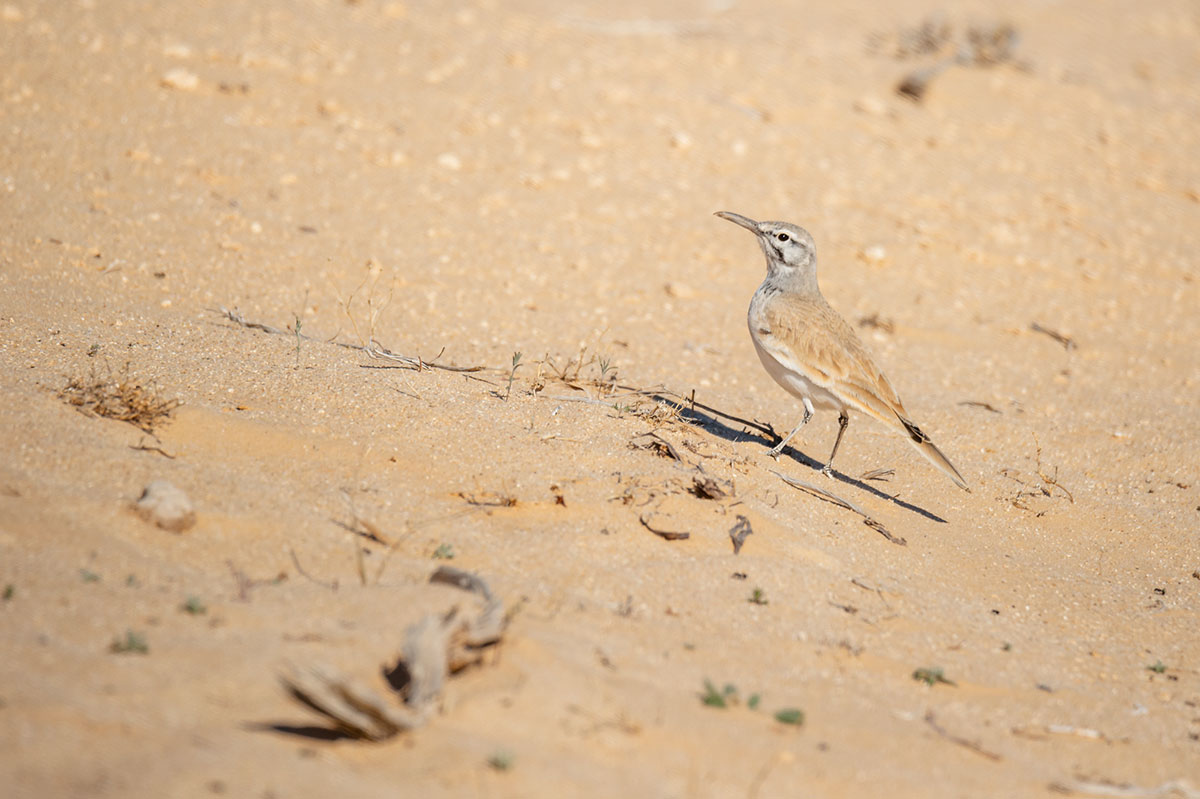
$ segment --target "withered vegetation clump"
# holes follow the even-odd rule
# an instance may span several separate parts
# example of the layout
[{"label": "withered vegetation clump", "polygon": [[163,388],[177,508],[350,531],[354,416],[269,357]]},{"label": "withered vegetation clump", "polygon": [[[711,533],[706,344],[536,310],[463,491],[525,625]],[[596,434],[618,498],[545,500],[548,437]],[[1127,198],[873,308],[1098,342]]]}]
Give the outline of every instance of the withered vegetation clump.
[{"label": "withered vegetation clump", "polygon": [[93,370],[86,378],[74,377],[58,392],[58,397],[87,415],[103,417],[129,423],[148,433],[152,434],[156,426],[168,418],[180,402],[176,399],[163,399],[153,385],[144,385],[136,379],[129,377],[127,366],[124,373],[118,377],[112,375],[100,376]]}]

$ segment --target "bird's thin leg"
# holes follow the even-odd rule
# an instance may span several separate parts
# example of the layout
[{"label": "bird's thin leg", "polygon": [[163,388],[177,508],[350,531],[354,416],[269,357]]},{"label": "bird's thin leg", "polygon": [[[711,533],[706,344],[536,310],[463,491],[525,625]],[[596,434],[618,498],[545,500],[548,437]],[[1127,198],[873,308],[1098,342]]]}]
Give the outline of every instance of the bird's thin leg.
[{"label": "bird's thin leg", "polygon": [[811,418],[813,414],[813,408],[810,400],[806,398],[802,400],[804,408],[804,414],[802,419],[796,427],[777,445],[768,452],[768,455],[773,458],[777,458],[787,444],[805,425]]},{"label": "bird's thin leg", "polygon": [[848,424],[849,419],[845,409],[840,411],[838,422],[839,422],[839,429],[832,452],[826,465],[823,467],[822,472],[825,476],[833,478],[832,464],[837,451]]}]

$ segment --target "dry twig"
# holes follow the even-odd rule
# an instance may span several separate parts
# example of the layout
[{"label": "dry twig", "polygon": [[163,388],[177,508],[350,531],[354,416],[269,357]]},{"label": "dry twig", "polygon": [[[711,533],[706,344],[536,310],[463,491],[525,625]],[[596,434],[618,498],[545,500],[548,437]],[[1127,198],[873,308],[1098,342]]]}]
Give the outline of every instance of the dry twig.
[{"label": "dry twig", "polygon": [[[1041,483],[1025,479],[1016,469],[1002,468],[1000,474],[1018,484],[1019,488],[1010,500],[1013,506],[1023,510],[1034,511],[1025,500],[1037,497],[1053,498],[1057,489],[1072,505],[1074,501],[1072,492],[1058,482],[1058,470],[1056,466],[1053,475],[1047,474],[1043,467],[1041,459],[1042,449],[1035,433],[1035,472]],[[1041,516],[1048,511],[1035,511],[1037,516]]]},{"label": "dry twig", "polygon": [[262,585],[277,585],[287,580],[287,573],[281,571],[274,579],[261,579],[251,578],[236,566],[231,559],[226,562],[236,582],[239,601],[249,601],[251,590]]},{"label": "dry twig", "polygon": [[675,447],[666,439],[653,432],[646,432],[633,436],[635,440],[639,438],[647,438],[651,439],[650,443],[644,446],[635,444],[633,446],[637,448],[644,448],[653,449],[659,454],[681,462],[685,462]]},{"label": "dry twig", "polygon": [[862,516],[865,524],[878,532],[892,543],[902,546],[906,546],[907,542],[904,538],[895,536],[882,524],[856,505],[841,497],[817,486],[785,475],[775,470],[770,471],[786,483],[796,488],[806,491]]},{"label": "dry twig", "polygon": [[456,495],[471,505],[479,507],[512,507],[517,505],[518,501],[515,497],[507,495],[495,494],[481,497],[463,492],[456,492]]},{"label": "dry twig", "polygon": [[499,642],[507,622],[502,604],[483,580],[473,574],[443,565],[431,577],[429,582],[450,585],[475,594],[483,603],[482,609],[475,615],[460,614],[458,606],[443,615],[428,614],[405,631],[400,658],[396,665],[387,671],[392,686],[404,699],[402,706],[335,670],[320,665],[290,666],[279,676],[283,687],[293,699],[327,718],[341,733],[355,738],[378,741],[421,726],[428,720],[448,675],[482,661],[484,651]]},{"label": "dry twig", "polygon": [[289,547],[289,554],[294,565],[298,573],[314,584],[332,591],[336,593],[340,585],[336,579],[329,582],[322,581],[314,577],[304,570],[294,550]]},{"label": "dry twig", "polygon": [[933,64],[911,72],[896,87],[897,93],[917,102],[921,101],[933,79],[952,66],[973,66],[988,67],[1014,61],[1020,37],[1016,29],[1007,23],[968,26],[956,37],[951,26],[941,20],[928,19],[916,31],[901,32],[895,54],[897,58],[943,52],[950,46],[954,48],[952,53]]},{"label": "dry twig", "polygon": [[858,325],[865,328],[878,329],[885,333],[894,333],[895,329],[895,323],[890,319],[882,317],[876,312],[868,316],[861,317],[858,321]]},{"label": "dry twig", "polygon": [[745,515],[737,515],[736,522],[729,532],[733,545],[733,551],[735,555],[739,554],[746,538],[753,533],[753,529],[749,520]]},{"label": "dry twig", "polygon": [[871,480],[885,482],[891,479],[895,474],[894,468],[877,468],[864,473],[859,478],[864,481]]},{"label": "dry twig", "polygon": [[1111,742],[1110,738],[1099,730],[1072,725],[1054,724],[1048,724],[1029,727],[1013,727],[1012,733],[1018,736],[1035,740],[1045,740],[1050,734],[1071,735],[1086,739],[1107,742]]},{"label": "dry twig", "polygon": [[703,499],[722,499],[729,495],[729,493],[716,478],[701,473],[693,477],[693,484],[691,488],[691,493]]},{"label": "dry twig", "polygon": [[1077,344],[1072,338],[1052,329],[1043,326],[1036,322],[1031,322],[1030,329],[1034,332],[1041,333],[1053,339],[1063,346],[1064,350],[1069,351],[1077,347]]},{"label": "dry twig", "polygon": [[261,323],[246,320],[239,311],[222,307],[218,309],[209,309],[232,322],[245,328],[259,330],[268,334],[289,336],[301,340],[332,344],[339,347],[360,351],[372,358],[386,361],[419,371],[427,369],[435,369],[452,372],[468,373],[488,370],[486,366],[451,366],[437,363],[445,348],[431,361],[426,361],[418,356],[407,356],[394,353],[384,347],[372,338],[365,345],[333,340],[318,339],[302,332],[285,330]]},{"label": "dry twig", "polygon": [[1069,784],[1053,783],[1050,787],[1054,790],[1069,795],[1077,795],[1087,797],[1100,797],[1120,799],[1200,799],[1200,791],[1193,787],[1191,783],[1184,779],[1177,779],[1152,787],[1087,780],[1077,780]]},{"label": "dry twig", "polygon": [[950,733],[938,723],[931,709],[924,717],[925,722],[942,738],[964,747],[988,759],[995,761],[1002,761],[1002,756],[984,748],[977,742]]},{"label": "dry twig", "polygon": [[363,538],[382,545],[391,547],[392,543],[379,527],[359,513],[357,508],[349,491],[343,488],[341,493],[349,509],[352,520],[350,524],[344,524],[335,520],[334,523]]},{"label": "dry twig", "polygon": [[650,531],[656,535],[668,541],[683,540],[690,538],[690,532],[682,531],[670,531],[658,528],[651,525],[649,520],[654,516],[652,514],[640,514],[639,519],[640,523]]},{"label": "dry twig", "polygon": [[959,401],[958,406],[979,407],[992,413],[999,414],[1003,412],[986,402],[966,400],[968,401]]},{"label": "dry twig", "polygon": [[137,451],[154,452],[173,460],[177,457],[167,452],[159,446],[149,446],[139,442],[139,445],[130,445],[130,449]]}]

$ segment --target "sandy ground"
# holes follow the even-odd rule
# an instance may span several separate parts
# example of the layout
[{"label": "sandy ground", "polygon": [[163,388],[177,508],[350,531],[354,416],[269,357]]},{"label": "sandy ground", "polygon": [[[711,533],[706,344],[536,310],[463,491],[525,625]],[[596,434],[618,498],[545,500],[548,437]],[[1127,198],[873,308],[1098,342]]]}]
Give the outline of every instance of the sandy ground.
[{"label": "sandy ground", "polygon": [[[1016,64],[948,70],[919,105],[892,92],[902,75],[934,58],[898,59],[896,35],[935,9],[924,4],[606,3],[387,1],[152,3],[6,0],[0,6],[0,587],[0,782],[4,796],[563,796],[762,797],[1195,796],[1200,789],[1200,307],[1200,13],[1193,2],[1013,2],[1004,11],[1021,35]],[[764,266],[750,235],[710,214],[720,209],[801,223],[816,236],[824,294],[859,330],[913,413],[974,487],[964,494],[880,424],[852,422],[832,483],[818,474],[837,425],[824,413],[777,464],[757,423],[788,430],[800,411],[756,362],[743,317]],[[276,677],[286,663],[328,663],[378,685],[409,623],[464,602],[456,591],[425,582],[445,562],[481,574],[515,613],[488,663],[454,678],[428,726],[379,744],[340,738],[282,692]],[[58,395],[69,381],[114,378],[182,404],[150,436],[129,423],[81,414]],[[130,506],[151,479],[169,479],[195,502],[196,526],[175,534],[141,520]],[[474,374],[394,368],[333,340],[488,369]],[[853,513],[786,485],[772,470],[823,486],[862,507],[907,545],[892,544]],[[736,686],[737,706],[715,709],[700,701],[704,683]],[[948,25],[998,21],[987,3],[948,12]],[[243,328],[214,311],[225,306],[287,335]],[[754,529],[737,555],[728,535],[740,515]],[[109,651],[131,631],[149,647],[145,654]],[[715,500],[690,492],[701,473],[724,488]],[[616,385],[689,397],[676,407]],[[780,708],[803,709],[803,726],[774,721]],[[939,669],[952,684],[915,681],[919,668]],[[367,540],[355,520],[368,520],[388,543]],[[691,535],[663,541],[640,522]]]}]

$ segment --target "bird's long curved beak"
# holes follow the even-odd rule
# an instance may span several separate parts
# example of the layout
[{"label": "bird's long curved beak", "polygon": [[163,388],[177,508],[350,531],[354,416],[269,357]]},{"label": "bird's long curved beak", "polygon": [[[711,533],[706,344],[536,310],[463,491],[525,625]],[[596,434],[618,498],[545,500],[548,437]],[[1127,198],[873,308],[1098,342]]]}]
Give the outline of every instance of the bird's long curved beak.
[{"label": "bird's long curved beak", "polygon": [[736,213],[724,211],[720,211],[713,214],[716,216],[732,222],[749,230],[757,234],[758,232],[758,223],[749,218]]}]

